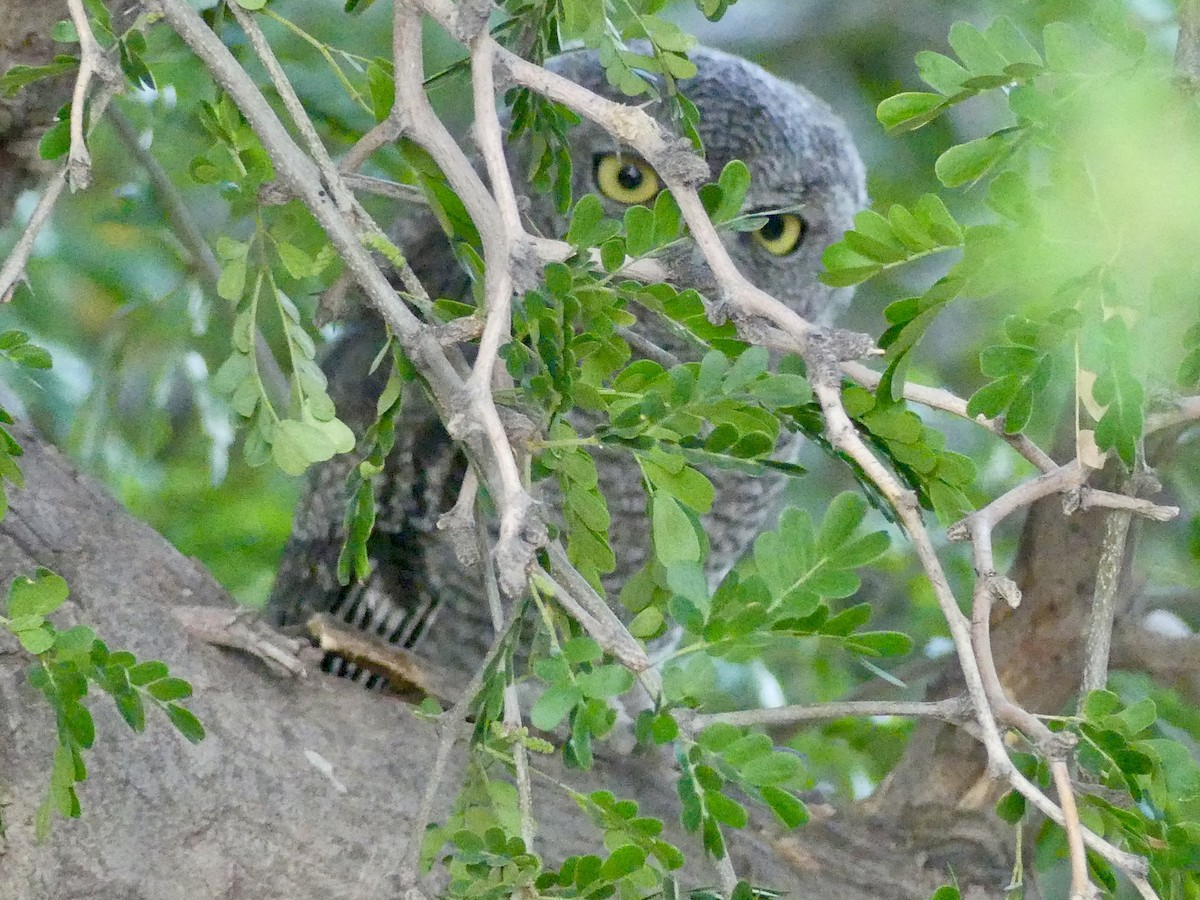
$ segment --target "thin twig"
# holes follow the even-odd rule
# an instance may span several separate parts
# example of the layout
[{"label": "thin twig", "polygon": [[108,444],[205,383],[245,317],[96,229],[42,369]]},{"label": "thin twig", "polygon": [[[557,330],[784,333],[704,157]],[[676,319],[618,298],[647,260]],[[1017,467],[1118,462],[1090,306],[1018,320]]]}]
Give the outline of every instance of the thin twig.
[{"label": "thin twig", "polygon": [[812,706],[791,706],[693,715],[687,722],[690,732],[697,733],[712,724],[721,723],[737,726],[761,726],[777,727],[809,722],[854,717],[858,718],[884,716],[935,718],[958,726],[970,725],[974,722],[970,704],[964,697],[954,697],[935,702],[907,701],[852,701],[834,702]]},{"label": "thin twig", "polygon": [[1117,493],[1089,488],[1085,486],[1080,493],[1079,509],[1084,510],[1095,508],[1108,508],[1154,521],[1165,522],[1175,519],[1180,513],[1180,507],[1156,504],[1148,500]]},{"label": "thin twig", "polygon": [[[48,219],[69,179],[70,164],[66,164],[52,176],[43,189],[42,194],[18,240],[0,268],[0,303],[10,302],[18,285],[26,279],[26,268],[38,235]],[[119,91],[119,83],[105,83],[93,102],[93,124],[99,121],[113,98]]]},{"label": "thin twig", "polygon": [[[995,598],[1003,598],[1014,608],[1020,601],[1020,592],[1015,582],[995,572],[992,528],[1014,510],[1086,477],[1087,471],[1076,460],[1069,464],[1025,483],[955,526],[956,538],[969,533],[976,577],[971,620],[971,639],[985,691],[996,721],[1021,730],[1053,765],[1060,764],[1064,775],[1067,770],[1063,761],[1074,746],[1074,736],[1067,732],[1053,733],[1043,722],[1009,699],[999,679],[992,652],[990,629],[992,607]],[[1060,823],[1066,831],[1073,875],[1073,896],[1088,897],[1087,866],[1083,846],[1082,829],[1069,778],[1055,777],[1060,799]],[[1020,790],[1020,783],[1012,779],[1016,770],[1006,754],[1003,763],[1008,769],[1010,783]]]},{"label": "thin twig", "polygon": [[26,268],[36,239],[58,200],[67,181],[67,167],[65,166],[53,175],[43,189],[41,196],[18,240],[0,270],[0,301],[7,303],[11,300],[18,285],[26,280]]},{"label": "thin twig", "polygon": [[410,841],[401,870],[405,878],[416,884],[423,839],[427,826],[432,820],[434,804],[441,790],[449,757],[455,745],[466,733],[470,724],[468,717],[469,708],[482,686],[485,674],[496,660],[503,649],[510,630],[515,622],[516,610],[515,605],[496,635],[484,659],[462,692],[458,701],[438,718],[442,728],[434,764],[429,774],[429,781],[414,824]]},{"label": "thin twig", "polygon": [[456,439],[469,440],[473,435],[489,445],[496,481],[491,486],[500,512],[500,534],[495,550],[497,573],[503,591],[512,598],[522,591],[544,526],[536,516],[533,500],[523,488],[515,456],[491,395],[490,370],[508,324],[501,315],[509,309],[513,287],[511,268],[514,242],[506,225],[510,224],[453,137],[433,111],[423,88],[423,48],[419,14],[402,2],[395,3],[393,40],[395,101],[404,108],[409,137],[429,152],[470,214],[482,239],[485,266],[485,290],[489,312],[474,371],[454,402],[455,412],[445,420],[448,432]]},{"label": "thin twig", "polygon": [[80,67],[74,83],[69,125],[70,131],[70,142],[67,167],[67,181],[73,191],[84,189],[91,183],[91,160],[85,137],[85,119],[89,89],[93,78],[98,78],[112,87],[120,84],[122,76],[98,42],[92,30],[82,0],[67,0],[68,9],[80,44]]},{"label": "thin twig", "polygon": [[1073,789],[1067,764],[1063,758],[1049,760],[1049,767],[1059,798],[1060,806],[1063,812],[1064,828],[1067,838],[1071,870],[1070,900],[1099,900],[1099,892],[1089,877],[1081,827]]},{"label": "thin twig", "polygon": [[[265,38],[253,15],[234,3],[233,12],[267,71],[289,114],[299,131],[320,173],[322,182],[333,198],[336,206],[351,225],[361,228],[377,241],[388,241],[387,237],[364,210],[352,193],[338,168],[333,162],[307,114],[299,98]],[[393,260],[411,302],[427,316],[433,305],[422,284],[405,261]]]},{"label": "thin twig", "polygon": [[[505,620],[503,602],[488,549],[489,537],[481,509],[475,508],[475,532],[479,562],[483,570],[486,595],[494,632],[498,639],[503,633]],[[529,773],[528,752],[524,744],[518,739],[512,743],[513,761],[518,793],[518,803],[521,819],[521,835],[527,850],[532,850],[534,834],[531,787]],[[514,673],[506,662],[502,672],[497,673],[505,678],[503,717],[504,724],[515,733],[521,729],[522,723],[518,691]],[[478,500],[477,490],[471,493]]]},{"label": "thin twig", "polygon": [[406,184],[353,172],[347,172],[343,171],[341,176],[343,180],[350,188],[363,191],[396,200],[417,205],[428,206],[428,200],[419,188]]},{"label": "thin twig", "polygon": [[[1175,408],[1148,415],[1146,419],[1145,431],[1147,435],[1166,428],[1200,420],[1200,396],[1182,397],[1175,401]],[[1199,5],[1200,0],[1194,0]]]}]

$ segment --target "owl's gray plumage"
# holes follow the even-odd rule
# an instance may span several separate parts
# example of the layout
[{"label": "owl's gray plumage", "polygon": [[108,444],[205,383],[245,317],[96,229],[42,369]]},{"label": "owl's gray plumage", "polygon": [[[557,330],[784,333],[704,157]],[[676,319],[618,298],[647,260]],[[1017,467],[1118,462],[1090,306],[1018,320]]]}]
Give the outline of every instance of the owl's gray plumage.
[{"label": "owl's gray plumage", "polygon": [[[465,465],[416,385],[409,386],[386,474],[379,480],[377,528],[369,547],[374,572],[366,583],[341,587],[336,580],[336,561],[344,536],[344,482],[356,459],[341,456],[313,471],[268,606],[268,614],[278,625],[302,622],[315,612],[327,612],[395,643],[417,644],[439,663],[469,672],[491,640],[490,620],[480,574],[461,566],[436,521],[454,503]],[[756,285],[817,323],[829,324],[848,299],[848,292],[824,286],[817,279],[822,251],[851,225],[852,216],[865,205],[864,170],[844,125],[821,100],[739,58],[702,47],[691,53],[699,74],[680,86],[700,111],[699,130],[713,177],[732,159],[743,159],[753,176],[742,212],[796,207],[806,224],[803,239],[795,253],[779,257],[768,252],[747,233],[722,234],[737,267]],[[766,522],[782,486],[779,479],[714,470],[715,502],[704,523],[710,540],[709,573],[714,579],[729,568]],[[605,585],[614,591],[646,560],[650,532],[640,480],[627,455],[604,449],[597,454],[600,484],[613,516],[610,537],[619,563]],[[325,360],[330,392],[341,415],[359,435],[371,421],[383,378],[364,376],[382,341],[382,329],[369,317],[350,323]],[[431,216],[423,216],[400,227],[402,249],[433,296],[461,296],[469,287]],[[596,192],[592,162],[596,155],[625,150],[599,127],[585,122],[571,131],[574,197]],[[555,58],[548,67],[594,91],[620,101],[594,54],[581,51]],[[688,243],[663,257],[675,283],[710,290],[713,282],[698,251]],[[529,208],[531,229],[560,234],[563,227],[546,197],[533,196]],[[639,329],[650,340],[677,353],[694,353],[648,315],[639,317]],[[520,149],[511,162],[519,191],[524,167]],[[647,111],[667,124],[665,106],[656,102]],[[625,207],[604,198],[609,214],[619,218]]]}]

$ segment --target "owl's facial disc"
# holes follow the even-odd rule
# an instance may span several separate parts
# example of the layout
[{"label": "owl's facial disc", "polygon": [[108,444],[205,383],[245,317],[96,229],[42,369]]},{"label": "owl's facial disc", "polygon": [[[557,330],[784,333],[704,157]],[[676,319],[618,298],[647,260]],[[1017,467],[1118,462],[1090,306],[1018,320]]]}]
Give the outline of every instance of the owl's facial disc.
[{"label": "owl's facial disc", "polygon": [[[844,233],[866,201],[863,168],[848,131],[829,107],[803,88],[786,83],[745,60],[699,46],[688,54],[697,67],[697,75],[678,84],[700,113],[698,128],[713,177],[735,158],[745,163],[752,177],[741,214],[761,220],[759,231],[724,231],[721,237],[734,263],[752,283],[818,324],[830,323],[850,298],[850,290],[825,285],[818,279],[823,251]],[[586,120],[573,128],[569,142],[574,159],[571,188],[575,198],[592,192],[602,198],[608,217],[621,218],[626,206],[651,206],[666,183],[646,161],[599,126]],[[613,101],[632,102],[609,83],[606,71],[595,51],[570,51],[547,61],[547,68]],[[693,242],[679,241],[658,250],[658,258],[676,286],[711,290],[715,285],[706,259]],[[531,197],[531,218],[542,234],[562,234],[567,226],[548,198]],[[667,103],[652,101],[639,104],[668,131],[674,130],[675,120]],[[514,174],[531,171],[534,161],[527,154],[514,162]]]}]

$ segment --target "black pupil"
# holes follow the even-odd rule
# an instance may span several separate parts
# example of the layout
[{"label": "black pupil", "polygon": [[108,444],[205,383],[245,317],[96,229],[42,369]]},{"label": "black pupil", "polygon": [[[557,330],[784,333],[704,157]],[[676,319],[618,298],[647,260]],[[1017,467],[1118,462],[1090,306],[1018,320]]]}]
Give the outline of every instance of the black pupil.
[{"label": "black pupil", "polygon": [[776,215],[768,216],[766,223],[761,228],[760,233],[763,239],[769,242],[773,242],[779,239],[784,233],[784,221],[782,216]]},{"label": "black pupil", "polygon": [[617,174],[617,180],[620,186],[626,190],[632,191],[638,189],[642,184],[644,179],[644,175],[640,168],[632,163],[623,166]]}]

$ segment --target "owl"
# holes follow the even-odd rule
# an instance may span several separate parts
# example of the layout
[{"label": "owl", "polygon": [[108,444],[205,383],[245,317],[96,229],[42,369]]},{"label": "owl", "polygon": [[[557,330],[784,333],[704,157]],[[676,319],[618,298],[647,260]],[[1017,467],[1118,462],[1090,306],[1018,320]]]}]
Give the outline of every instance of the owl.
[{"label": "owl", "polygon": [[[437,520],[453,506],[467,465],[416,384],[409,384],[385,473],[376,479],[377,524],[367,547],[372,570],[365,580],[342,586],[336,578],[336,563],[345,535],[345,480],[357,461],[351,454],[336,458],[311,471],[267,608],[267,616],[277,625],[301,624],[318,611],[466,675],[475,669],[493,638],[481,571],[462,563]],[[744,160],[752,176],[741,212],[762,215],[765,223],[755,231],[722,234],[733,261],[753,283],[812,321],[829,325],[850,298],[845,290],[827,287],[817,279],[822,252],[846,231],[866,201],[863,167],[847,129],[826,104],[801,87],[780,80],[747,60],[702,47],[690,53],[698,73],[678,86],[700,112],[698,130],[713,177],[732,159]],[[584,121],[570,131],[573,197],[598,194],[608,214],[619,219],[629,205],[651,205],[663,186],[653,167],[596,125]],[[708,473],[716,491],[712,511],[702,519],[710,544],[706,571],[713,583],[734,564],[773,513],[783,484],[779,477],[717,470]],[[616,569],[604,579],[611,597],[645,561],[651,544],[645,496],[634,464],[618,451],[601,448],[595,453],[600,487],[609,504]],[[360,434],[373,419],[383,375],[366,375],[384,340],[383,327],[367,313],[348,322],[322,363],[340,416]],[[469,283],[432,216],[420,215],[400,224],[397,241],[432,296],[467,296]],[[577,50],[549,60],[548,68],[611,100],[627,100],[611,87],[595,53]],[[666,250],[660,259],[674,285],[711,292],[714,282],[697,248],[685,241]],[[697,353],[647,313],[634,328],[647,341],[687,361]],[[548,198],[533,194],[526,205],[530,231],[560,236],[566,227]],[[380,678],[340,659],[326,658],[327,669],[372,683]],[[521,190],[527,168],[527,152],[517,145],[509,156],[515,185]],[[671,115],[661,99],[642,107],[670,128]]]}]

